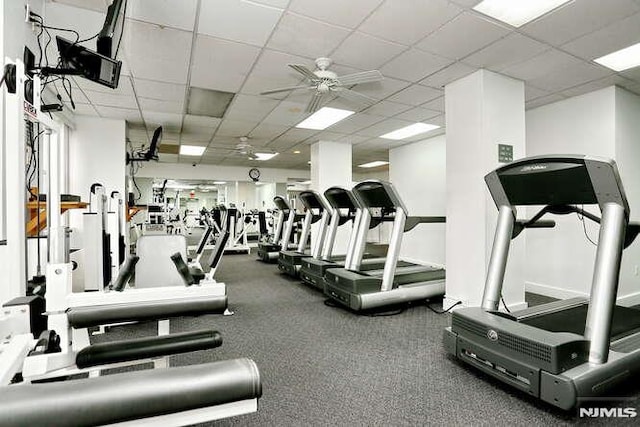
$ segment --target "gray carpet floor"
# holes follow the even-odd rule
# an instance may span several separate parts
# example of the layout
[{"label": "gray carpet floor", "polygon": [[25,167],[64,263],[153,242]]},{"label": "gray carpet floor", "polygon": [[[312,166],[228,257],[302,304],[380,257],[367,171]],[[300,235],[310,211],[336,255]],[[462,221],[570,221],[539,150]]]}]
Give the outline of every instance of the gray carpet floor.
[{"label": "gray carpet floor", "polygon": [[[436,314],[423,305],[411,307],[399,315],[386,317],[366,317],[323,304],[325,298],[315,290],[278,273],[276,266],[259,262],[251,255],[225,255],[216,279],[227,283],[230,306],[236,313],[232,316],[204,316],[196,318],[181,318],[172,322],[172,333],[203,328],[215,328],[223,334],[224,344],[218,349],[172,357],[172,366],[191,364],[248,356],[258,364],[263,382],[263,393],[257,413],[220,421],[210,425],[285,426],[325,426],[502,425],[565,425],[577,423],[575,414],[556,410],[507,387],[447,357],[441,344],[443,328],[449,324],[451,316]],[[113,329],[98,340],[112,340],[152,334],[154,324],[142,324]],[[640,385],[633,385],[620,395],[640,397]]]}]

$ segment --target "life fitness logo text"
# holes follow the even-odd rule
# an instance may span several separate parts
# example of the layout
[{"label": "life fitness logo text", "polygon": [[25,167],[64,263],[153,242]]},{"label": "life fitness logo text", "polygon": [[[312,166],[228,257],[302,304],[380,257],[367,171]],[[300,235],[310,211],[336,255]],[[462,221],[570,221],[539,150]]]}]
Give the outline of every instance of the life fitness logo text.
[{"label": "life fitness logo text", "polygon": [[613,408],[591,407],[589,408],[579,408],[579,417],[582,418],[633,418],[637,417],[637,412],[636,408],[619,408],[621,407]]},{"label": "life fitness logo text", "polygon": [[528,165],[530,166],[526,166],[522,167],[521,172],[527,172],[532,171],[548,169],[546,165]]}]

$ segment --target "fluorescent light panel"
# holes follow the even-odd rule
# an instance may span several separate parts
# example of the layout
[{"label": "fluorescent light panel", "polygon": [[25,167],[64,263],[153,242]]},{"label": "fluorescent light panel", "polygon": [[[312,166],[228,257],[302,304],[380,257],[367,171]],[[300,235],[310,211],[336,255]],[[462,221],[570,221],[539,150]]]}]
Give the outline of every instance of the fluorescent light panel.
[{"label": "fluorescent light panel", "polygon": [[364,168],[370,168],[377,167],[389,164],[389,162],[385,161],[375,161],[371,162],[359,165],[359,167]]},{"label": "fluorescent light panel", "polygon": [[201,156],[204,152],[206,149],[206,147],[198,146],[185,145],[181,145],[179,154],[181,155],[190,156]]},{"label": "fluorescent light panel", "polygon": [[255,160],[262,161],[266,161],[271,159],[279,154],[280,153],[254,153]]},{"label": "fluorescent light panel", "polygon": [[506,23],[515,27],[519,27],[547,13],[572,0],[484,0],[474,7],[473,9],[481,13]]},{"label": "fluorescent light panel", "polygon": [[431,124],[421,123],[416,123],[405,127],[388,133],[379,137],[381,138],[395,140],[401,140],[407,138],[439,128],[440,126]]},{"label": "fluorescent light panel", "polygon": [[323,130],[355,113],[352,111],[326,107],[324,107],[319,110],[295,126],[296,128],[300,128],[318,130]]},{"label": "fluorescent light panel", "polygon": [[594,61],[602,65],[615,71],[621,71],[640,66],[640,43],[630,46],[619,50],[596,59]]}]

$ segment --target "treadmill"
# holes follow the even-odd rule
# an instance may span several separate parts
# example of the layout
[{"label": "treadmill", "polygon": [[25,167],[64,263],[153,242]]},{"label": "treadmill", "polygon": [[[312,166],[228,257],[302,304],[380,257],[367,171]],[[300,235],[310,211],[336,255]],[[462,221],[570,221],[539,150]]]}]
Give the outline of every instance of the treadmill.
[{"label": "treadmill", "polygon": [[[294,223],[302,219],[305,215],[296,213],[295,209],[291,209],[285,198],[281,196],[276,196],[273,200],[276,207],[279,211],[276,227],[273,237],[270,241],[259,243],[257,252],[259,260],[270,263],[274,263],[278,261],[280,252],[283,248],[286,250],[296,248],[290,243],[294,235]],[[285,224],[285,216],[287,219]]]},{"label": "treadmill", "polygon": [[304,251],[311,231],[311,225],[321,220],[319,227],[318,234],[311,256],[317,256],[322,248],[325,233],[330,216],[331,208],[318,192],[310,190],[300,192],[298,197],[306,211],[303,222],[300,239],[296,250],[284,250],[279,253],[278,264],[279,270],[294,278],[298,277],[302,262],[303,257],[309,257],[309,254]]},{"label": "treadmill", "polygon": [[[586,156],[550,156],[527,158],[502,167],[487,175],[485,179],[499,212],[495,236],[485,284],[481,307],[462,308],[453,312],[451,326],[444,332],[444,344],[447,351],[458,359],[517,389],[559,408],[567,410],[579,405],[580,401],[605,395],[624,381],[640,373],[640,310],[615,305],[623,249],[632,243],[639,231],[639,224],[629,224],[629,207],[615,161]],[[509,313],[498,312],[510,242],[524,226],[534,225],[547,213],[560,215],[575,213],[600,224],[600,228],[590,297],[561,300]],[[543,205],[544,207],[526,223],[516,221],[516,206]],[[598,205],[601,211],[601,218],[583,210],[581,205]]]},{"label": "treadmill", "polygon": [[[445,216],[423,216],[417,217],[407,216],[407,210],[392,184],[384,181],[371,180],[358,183],[352,191],[364,208],[344,268],[331,268],[326,270],[325,281],[325,294],[330,298],[355,311],[366,310],[444,295],[445,270],[437,266],[412,264],[398,267],[398,261],[403,234],[415,228],[418,224],[433,223],[445,223]],[[366,236],[372,217],[372,210],[379,209],[386,212],[394,219],[386,260],[383,269],[361,269],[366,243]]]},{"label": "treadmill", "polygon": [[[336,186],[328,189],[323,193],[331,208],[331,219],[327,228],[320,228],[317,243],[325,240],[322,251],[313,251],[312,256],[302,258],[301,263],[300,276],[303,282],[325,291],[325,274],[328,268],[339,268],[345,266],[346,255],[333,255],[335,239],[339,227],[353,220],[352,233],[349,242],[348,248],[351,248],[355,241],[355,236],[362,213],[363,207],[350,190]],[[374,255],[365,253],[359,270],[384,268],[386,257],[375,257]],[[385,221],[390,221],[394,219],[385,215],[380,211],[370,219],[369,230],[373,229]],[[403,261],[398,261],[398,266],[411,265]]]}]

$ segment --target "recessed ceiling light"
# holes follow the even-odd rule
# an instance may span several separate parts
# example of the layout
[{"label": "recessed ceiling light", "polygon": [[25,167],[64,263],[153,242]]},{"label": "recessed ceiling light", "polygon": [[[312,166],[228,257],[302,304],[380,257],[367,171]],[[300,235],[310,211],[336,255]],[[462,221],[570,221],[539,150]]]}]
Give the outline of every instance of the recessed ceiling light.
[{"label": "recessed ceiling light", "polygon": [[572,0],[484,0],[475,6],[473,9],[481,13],[506,23],[515,27],[519,27],[555,9]]},{"label": "recessed ceiling light", "polygon": [[185,145],[181,145],[179,154],[181,155],[190,156],[201,156],[204,152],[206,149],[206,147],[198,146]]},{"label": "recessed ceiling light", "polygon": [[640,66],[640,42],[601,57],[593,60],[600,64],[615,71],[621,71]]},{"label": "recessed ceiling light", "polygon": [[356,112],[328,107],[324,107],[319,110],[295,126],[296,128],[300,128],[318,130],[323,130],[336,123],[355,113]]},{"label": "recessed ceiling light", "polygon": [[370,168],[377,167],[389,164],[389,162],[385,161],[375,161],[371,162],[359,165],[359,167],[364,168]]},{"label": "recessed ceiling light", "polygon": [[399,140],[407,138],[423,133],[439,128],[440,126],[431,124],[421,123],[416,123],[396,130],[380,136],[380,138],[395,140]]},{"label": "recessed ceiling light", "polygon": [[213,184],[216,185],[222,185],[228,183],[225,181],[214,181]]},{"label": "recessed ceiling light", "polygon": [[295,154],[299,154],[302,152],[299,150],[294,150],[293,153]]},{"label": "recessed ceiling light", "polygon": [[278,155],[280,153],[254,153],[252,159],[252,160],[265,161],[269,160]]}]

